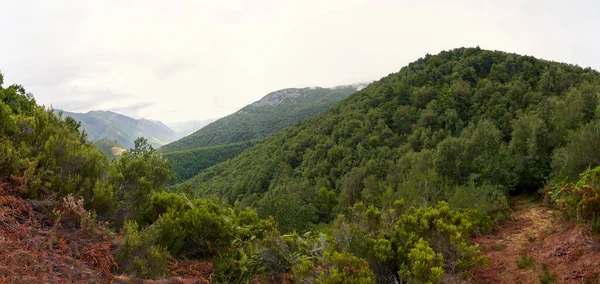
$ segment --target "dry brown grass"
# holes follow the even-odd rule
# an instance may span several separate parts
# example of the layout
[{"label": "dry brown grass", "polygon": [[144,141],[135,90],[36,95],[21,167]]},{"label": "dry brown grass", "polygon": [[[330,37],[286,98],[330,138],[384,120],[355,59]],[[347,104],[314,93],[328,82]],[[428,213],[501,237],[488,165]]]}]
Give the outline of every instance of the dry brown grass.
[{"label": "dry brown grass", "polygon": [[[482,254],[489,260],[489,265],[478,266],[473,269],[473,275],[472,283],[539,283],[539,277],[543,272],[542,266],[546,265],[548,271],[556,276],[557,283],[597,283],[600,278],[600,243],[598,239],[591,236],[591,232],[588,226],[569,223],[560,216],[555,216],[550,209],[546,207],[540,202],[536,202],[530,197],[517,197],[512,200],[513,206],[513,220],[504,225],[497,227],[493,235],[474,238],[473,242],[483,246]],[[520,269],[517,264],[517,260],[524,255],[532,257],[534,261],[533,266],[528,269]]]},{"label": "dry brown grass", "polygon": [[0,283],[211,283],[214,270],[213,265],[206,261],[173,261],[169,266],[171,277],[159,280],[144,280],[126,275],[113,275],[117,267],[114,256],[118,250],[119,236],[109,232],[105,225],[96,223],[82,207],[82,200],[72,197],[34,201],[18,197],[26,190],[23,179],[12,178],[10,179],[0,179]]}]

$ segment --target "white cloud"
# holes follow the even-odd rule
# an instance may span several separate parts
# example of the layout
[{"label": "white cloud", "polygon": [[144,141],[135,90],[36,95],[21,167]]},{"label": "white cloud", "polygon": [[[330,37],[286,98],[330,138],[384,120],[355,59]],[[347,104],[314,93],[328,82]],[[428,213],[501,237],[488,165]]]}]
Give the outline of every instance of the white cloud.
[{"label": "white cloud", "polygon": [[224,116],[275,90],[288,87],[331,86],[375,80],[395,71],[427,53],[434,54],[442,50],[463,46],[474,46],[527,54],[552,60],[600,68],[600,43],[596,36],[600,18],[596,17],[600,4],[595,1],[391,1],[317,0],[301,1],[106,1],[81,0],[47,1],[40,0],[3,2],[0,12],[3,42],[0,46],[0,69],[6,76],[6,82],[23,84],[42,103],[69,110],[100,108],[119,109],[125,114],[167,121],[179,121]]}]

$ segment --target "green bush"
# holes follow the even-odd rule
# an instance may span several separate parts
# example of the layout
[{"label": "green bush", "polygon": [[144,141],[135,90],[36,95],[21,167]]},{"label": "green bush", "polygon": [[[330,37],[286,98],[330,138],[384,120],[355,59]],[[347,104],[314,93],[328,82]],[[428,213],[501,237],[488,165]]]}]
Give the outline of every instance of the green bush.
[{"label": "green bush", "polygon": [[403,279],[407,279],[411,283],[438,283],[443,273],[442,260],[442,255],[436,252],[430,247],[429,243],[420,238],[409,251],[407,257],[408,261],[402,264],[398,273]]},{"label": "green bush", "polygon": [[550,273],[548,269],[546,264],[543,264],[542,267],[542,272],[539,276],[539,278],[540,284],[548,284],[555,283],[556,281],[556,275],[552,273]]},{"label": "green bush", "polygon": [[553,174],[555,182],[567,181],[572,182],[576,181],[579,175],[588,168],[600,166],[600,151],[596,150],[600,148],[600,121],[594,120],[569,134],[566,145],[554,151],[552,162]]},{"label": "green bush", "polygon": [[209,257],[217,254],[227,248],[233,237],[232,224],[226,220],[219,207],[212,203],[208,202],[204,204],[197,204],[189,210],[183,212],[179,211],[169,210],[163,214],[155,223],[158,233],[157,240],[158,244],[167,248],[175,255],[179,256],[194,257]]},{"label": "green bush", "polygon": [[600,216],[598,213],[600,206],[600,166],[592,169],[588,169],[581,174],[579,180],[576,184],[571,183],[559,184],[552,187],[548,193],[552,201],[567,213],[567,215],[573,219],[583,222],[590,222],[594,223]]},{"label": "green bush", "polygon": [[[485,184],[477,186],[472,182],[467,185],[455,187],[448,201],[449,205],[454,209],[477,209],[477,211],[472,211],[473,214],[480,214],[483,216],[490,216],[495,221],[501,221],[505,220],[509,217],[508,214],[509,205],[505,194],[504,187]],[[481,226],[482,232],[485,233],[489,227],[487,226]]]},{"label": "green bush", "polygon": [[308,231],[310,227],[317,219],[317,209],[300,195],[300,193],[292,189],[286,188],[285,189],[275,190],[268,193],[258,202],[257,207],[259,214],[264,218],[271,216],[276,220],[279,225],[281,232],[286,233],[296,230],[302,232]]},{"label": "green bush", "polygon": [[315,276],[316,272],[315,271],[316,267],[315,265],[315,261],[310,259],[303,259],[293,266],[291,277],[294,283],[300,283],[307,284],[316,282]]},{"label": "green bush", "polygon": [[93,189],[93,195],[90,202],[89,207],[97,213],[98,218],[105,221],[109,221],[114,220],[117,208],[116,191],[112,185],[108,184],[97,181]]},{"label": "green bush", "polygon": [[135,221],[126,221],[121,232],[123,237],[116,259],[119,265],[119,269],[123,272],[130,273],[135,273],[138,277],[151,278],[159,277],[165,274],[168,261],[171,257],[168,251],[163,247],[156,245],[156,239],[155,232],[152,228],[140,229]]},{"label": "green bush", "polygon": [[181,213],[185,212],[193,207],[193,202],[184,196],[175,193],[167,192],[156,192],[151,197],[151,203],[146,214],[145,218],[148,223],[154,223],[161,215],[170,211]]},{"label": "green bush", "polygon": [[533,266],[534,264],[534,258],[525,254],[520,256],[517,260],[517,264],[518,268],[523,269],[527,269]]},{"label": "green bush", "polygon": [[157,191],[165,188],[171,176],[170,167],[169,163],[156,154],[155,151],[145,138],[139,138],[135,140],[135,148],[125,152],[119,159],[115,160],[111,163],[111,167],[110,182],[117,188],[116,197],[118,203],[118,207],[115,222],[118,227],[126,220],[134,220],[143,225],[145,216],[151,205],[153,193]]},{"label": "green bush", "polygon": [[343,283],[354,284],[366,284],[375,283],[375,275],[369,268],[369,266],[366,260],[359,258],[347,252],[335,252],[331,253],[327,253],[323,256],[321,268],[324,269],[320,273],[316,280],[316,283],[325,284],[339,284]]}]

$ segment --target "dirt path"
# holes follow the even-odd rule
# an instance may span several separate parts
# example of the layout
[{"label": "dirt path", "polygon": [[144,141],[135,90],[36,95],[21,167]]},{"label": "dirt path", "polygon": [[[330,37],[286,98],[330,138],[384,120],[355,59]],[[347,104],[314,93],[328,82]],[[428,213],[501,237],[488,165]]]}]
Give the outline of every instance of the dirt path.
[{"label": "dirt path", "polygon": [[112,147],[111,149],[111,153],[115,156],[120,156],[127,150],[122,148],[116,147]]},{"label": "dirt path", "polygon": [[589,226],[575,225],[564,220],[559,211],[549,209],[533,197],[520,196],[512,199],[513,219],[506,223],[496,228],[494,234],[473,239],[473,242],[481,245],[483,255],[488,259],[488,265],[473,268],[473,283],[600,283],[600,241],[590,238],[590,230]]}]

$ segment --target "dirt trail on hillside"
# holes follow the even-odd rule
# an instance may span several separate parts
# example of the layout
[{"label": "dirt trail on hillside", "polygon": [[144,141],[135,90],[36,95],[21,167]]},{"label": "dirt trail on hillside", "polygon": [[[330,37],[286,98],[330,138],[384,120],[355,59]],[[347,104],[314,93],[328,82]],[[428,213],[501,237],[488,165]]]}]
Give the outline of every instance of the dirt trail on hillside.
[{"label": "dirt trail on hillside", "polygon": [[[600,283],[600,243],[598,239],[592,239],[589,226],[577,225],[565,221],[559,210],[551,210],[533,197],[520,196],[512,199],[513,218],[505,224],[497,227],[492,235],[474,238],[472,243],[481,245],[483,255],[488,259],[488,264],[480,266],[474,268],[472,283]],[[542,282],[543,279],[551,282]]]}]

